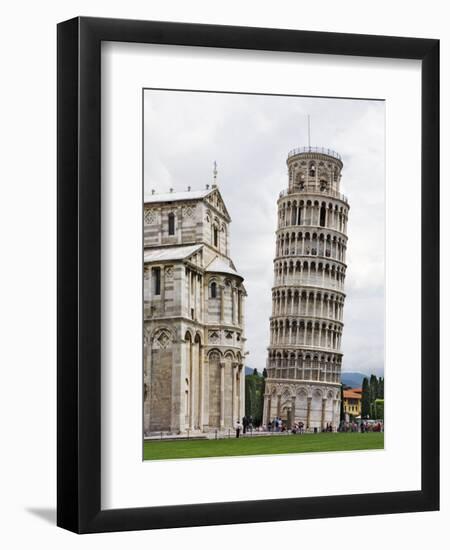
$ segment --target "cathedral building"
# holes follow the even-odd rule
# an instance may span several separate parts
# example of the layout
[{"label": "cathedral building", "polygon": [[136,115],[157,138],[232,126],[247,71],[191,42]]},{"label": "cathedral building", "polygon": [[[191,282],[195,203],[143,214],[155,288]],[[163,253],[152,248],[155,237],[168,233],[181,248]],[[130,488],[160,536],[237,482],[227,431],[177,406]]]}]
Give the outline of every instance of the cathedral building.
[{"label": "cathedral building", "polygon": [[230,216],[216,183],[200,191],[172,192],[145,196],[144,206],[144,434],[189,434],[229,430],[244,415],[245,381],[244,356],[244,301],[246,294],[242,277],[237,271],[230,257]]},{"label": "cathedral building", "polygon": [[340,421],[340,377],[342,361],[341,342],[343,329],[344,283],[346,268],[348,201],[340,192],[340,183],[343,164],[339,154],[331,150],[317,147],[304,147],[290,152],[287,159],[288,173],[288,188],[280,193],[278,201],[278,224],[276,232],[276,250],[274,262],[274,284],[272,290],[272,315],[270,321],[270,343],[268,352],[266,389],[264,399],[264,423],[267,424],[276,417],[284,419],[289,427],[295,422],[302,422],[306,430],[323,429],[331,425],[335,431]]}]

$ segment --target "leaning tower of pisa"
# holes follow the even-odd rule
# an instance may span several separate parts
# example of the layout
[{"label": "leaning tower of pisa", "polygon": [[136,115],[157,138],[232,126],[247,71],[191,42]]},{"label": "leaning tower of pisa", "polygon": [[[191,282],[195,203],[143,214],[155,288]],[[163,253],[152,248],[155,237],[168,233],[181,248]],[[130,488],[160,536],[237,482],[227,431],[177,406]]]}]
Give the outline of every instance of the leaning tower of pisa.
[{"label": "leaning tower of pisa", "polygon": [[283,419],[290,428],[294,422],[302,422],[306,431],[319,430],[331,425],[334,431],[339,423],[340,404],[341,342],[343,328],[344,286],[346,263],[348,201],[340,192],[340,183],[343,164],[340,155],[332,150],[316,147],[306,147],[292,150],[287,159],[289,183],[287,189],[281,192],[278,201],[278,218],[274,267],[274,283],[272,291],[272,315],[270,319],[270,344],[268,350],[266,390],[264,397],[264,421],[266,425],[276,417]]}]

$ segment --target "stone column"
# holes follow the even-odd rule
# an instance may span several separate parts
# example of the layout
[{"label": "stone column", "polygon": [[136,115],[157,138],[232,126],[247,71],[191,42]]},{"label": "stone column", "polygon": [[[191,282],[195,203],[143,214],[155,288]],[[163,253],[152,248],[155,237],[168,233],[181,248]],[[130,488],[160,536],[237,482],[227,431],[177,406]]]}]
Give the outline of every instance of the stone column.
[{"label": "stone column", "polygon": [[311,397],[307,397],[307,406],[306,425],[306,429],[309,429],[310,425],[311,406],[312,399]]},{"label": "stone column", "polygon": [[[187,317],[191,318],[191,305],[192,301],[191,292],[191,272],[188,268],[186,273],[187,279],[187,307],[188,305]],[[183,296],[183,291],[182,294]]]},{"label": "stone column", "polygon": [[231,371],[232,377],[232,396],[231,411],[232,421],[232,425],[233,427],[236,421],[236,381],[237,363],[233,362]]},{"label": "stone column", "polygon": [[333,428],[336,428],[337,423],[336,420],[337,406],[336,408],[337,400],[338,399],[333,399],[332,412],[332,424]]},{"label": "stone column", "polygon": [[205,316],[205,294],[208,290],[207,286],[206,285],[206,281],[204,277],[200,275],[200,282],[199,286],[200,296],[200,313],[199,318],[200,322],[204,323],[206,321]]},{"label": "stone column", "polygon": [[161,303],[161,310],[164,315],[165,309],[165,268],[163,265],[160,270],[160,275],[161,279],[160,283]]},{"label": "stone column", "polygon": [[325,426],[325,411],[327,398],[323,398],[322,401],[321,420],[321,428],[323,429]]},{"label": "stone column", "polygon": [[209,427],[209,378],[210,374],[209,372],[210,366],[208,358],[205,356],[203,359],[203,431],[207,432]]},{"label": "stone column", "polygon": [[225,403],[225,364],[224,362],[220,362],[220,398],[220,428],[223,429],[224,427]]},{"label": "stone column", "polygon": [[240,291],[238,291],[238,324],[241,325],[242,325],[242,292]]},{"label": "stone column", "polygon": [[224,320],[224,287],[222,284],[220,287],[220,319],[222,323]]},{"label": "stone column", "polygon": [[263,409],[264,413],[263,423],[267,428],[268,423],[270,420],[270,400],[269,395],[265,394],[264,397],[264,405]]},{"label": "stone column", "polygon": [[176,225],[176,230],[177,240],[178,244],[181,244],[182,240],[182,225],[183,219],[182,212],[182,208],[181,206],[177,208]]},{"label": "stone column", "polygon": [[200,430],[203,430],[204,420],[204,363],[203,358],[204,348],[201,344],[198,346],[199,350],[199,356],[198,360],[199,368],[199,380],[198,389],[199,393],[198,400],[198,404],[199,408],[198,413],[198,422]]},{"label": "stone column", "polygon": [[240,364],[238,368],[239,376],[238,374],[239,384],[239,419],[242,420],[242,419],[245,414],[245,380],[244,369],[243,364]]},{"label": "stone column", "polygon": [[195,403],[194,399],[195,391],[195,372],[193,350],[195,343],[191,341],[189,349],[189,353],[190,377],[189,376],[190,388],[189,386],[190,391],[189,420],[189,428],[192,430],[195,426]]},{"label": "stone column", "polygon": [[192,275],[193,279],[193,306],[194,312],[193,319],[197,321],[197,273],[193,271]]},{"label": "stone column", "polygon": [[295,415],[296,405],[296,396],[292,396],[291,399],[291,417],[292,423],[294,423],[296,414]]},{"label": "stone column", "polygon": [[277,416],[280,417],[281,415],[281,395],[280,393],[277,397]]}]

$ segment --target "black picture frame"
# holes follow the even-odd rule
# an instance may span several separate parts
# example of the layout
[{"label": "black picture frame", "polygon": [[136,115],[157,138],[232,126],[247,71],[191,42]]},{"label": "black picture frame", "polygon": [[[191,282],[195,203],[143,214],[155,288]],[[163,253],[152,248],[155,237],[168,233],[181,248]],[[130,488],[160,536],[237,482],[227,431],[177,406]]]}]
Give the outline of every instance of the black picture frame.
[{"label": "black picture frame", "polygon": [[[77,17],[59,24],[57,29],[58,51],[58,121],[57,132],[58,158],[57,181],[58,231],[57,392],[57,522],[59,526],[78,533],[86,533],[286,520],[439,510],[439,40],[196,24]],[[313,497],[101,510],[101,426],[100,403],[101,387],[100,346],[101,335],[100,182],[101,151],[100,146],[101,109],[100,76],[101,68],[100,53],[102,41],[109,41],[342,55],[422,60],[422,111],[421,115],[422,207],[421,370],[421,490],[415,491]]]}]

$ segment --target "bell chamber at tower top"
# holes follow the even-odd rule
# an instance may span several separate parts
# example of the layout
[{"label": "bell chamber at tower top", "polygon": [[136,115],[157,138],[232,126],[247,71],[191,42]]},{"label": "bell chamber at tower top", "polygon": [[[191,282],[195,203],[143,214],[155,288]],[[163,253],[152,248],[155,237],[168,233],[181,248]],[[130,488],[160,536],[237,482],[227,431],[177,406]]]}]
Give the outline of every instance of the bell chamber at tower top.
[{"label": "bell chamber at tower top", "polygon": [[343,165],[340,155],[336,152],[330,149],[319,147],[304,147],[295,149],[289,152],[287,160],[289,182],[288,189],[281,193],[280,196],[288,194],[304,192],[310,192],[333,197],[347,203],[346,197],[340,193],[340,187],[341,173]]},{"label": "bell chamber at tower top", "polygon": [[[278,230],[294,226],[308,226],[328,229],[332,231],[324,236],[325,240],[341,239],[346,240],[347,224],[349,206],[347,198],[340,191],[340,186],[343,163],[339,154],[332,150],[320,147],[304,147],[291,150],[287,157],[288,177],[288,187],[280,193],[278,201]],[[286,235],[278,234],[278,239],[285,239]]]}]

